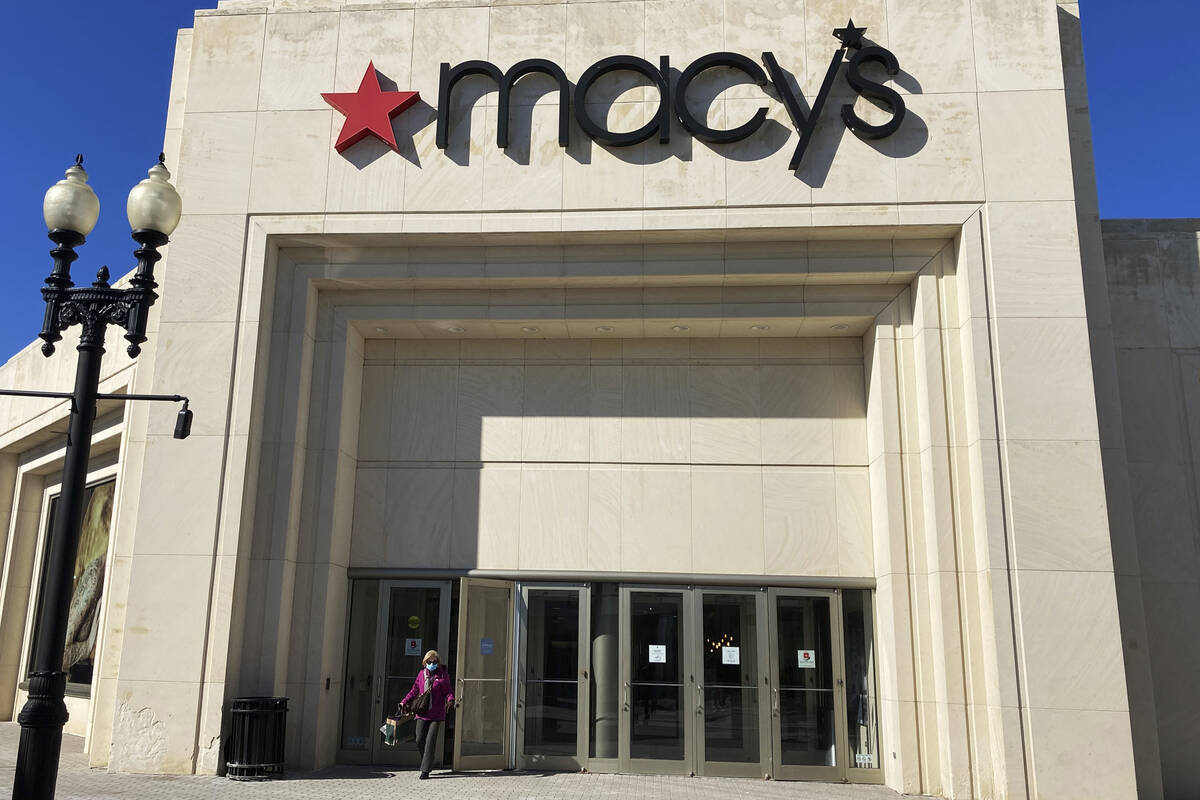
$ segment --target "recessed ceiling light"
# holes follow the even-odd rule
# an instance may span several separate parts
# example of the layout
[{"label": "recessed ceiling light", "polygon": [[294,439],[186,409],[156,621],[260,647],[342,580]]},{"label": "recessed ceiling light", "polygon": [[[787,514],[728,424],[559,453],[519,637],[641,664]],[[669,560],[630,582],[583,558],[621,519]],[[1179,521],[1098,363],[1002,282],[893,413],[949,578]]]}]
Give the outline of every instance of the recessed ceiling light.
[{"label": "recessed ceiling light", "polygon": [[448,326],[445,331],[456,334],[460,334],[465,332],[465,328],[458,326]]},{"label": "recessed ceiling light", "polygon": [[525,326],[520,329],[526,333],[535,333],[539,332],[539,328],[534,326]]},{"label": "recessed ceiling light", "polygon": [[835,324],[831,326],[831,329],[837,331],[846,331],[849,327],[848,325],[839,323],[840,324]]},{"label": "recessed ceiling light", "polygon": [[758,332],[764,332],[770,330],[770,326],[766,324],[757,324],[751,326],[751,330]]},{"label": "recessed ceiling light", "polygon": [[388,332],[388,329],[384,327],[378,326],[377,326],[373,329],[378,333],[384,333]]},{"label": "recessed ceiling light", "polygon": [[671,330],[680,333],[690,331],[690,327],[685,325],[674,325]]},{"label": "recessed ceiling light", "polygon": [[610,333],[615,329],[611,326],[603,325],[595,327],[595,331],[601,333]]}]

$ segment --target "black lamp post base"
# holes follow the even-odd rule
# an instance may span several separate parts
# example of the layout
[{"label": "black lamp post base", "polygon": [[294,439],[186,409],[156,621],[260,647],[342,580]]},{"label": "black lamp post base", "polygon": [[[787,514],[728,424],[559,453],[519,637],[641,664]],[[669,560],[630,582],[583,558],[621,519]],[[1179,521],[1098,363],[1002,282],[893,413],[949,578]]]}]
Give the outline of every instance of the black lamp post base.
[{"label": "black lamp post base", "polygon": [[13,796],[29,800],[53,800],[61,750],[62,729],[69,716],[64,701],[67,674],[63,672],[35,672],[30,675],[28,700],[17,717],[22,726],[15,775]]}]

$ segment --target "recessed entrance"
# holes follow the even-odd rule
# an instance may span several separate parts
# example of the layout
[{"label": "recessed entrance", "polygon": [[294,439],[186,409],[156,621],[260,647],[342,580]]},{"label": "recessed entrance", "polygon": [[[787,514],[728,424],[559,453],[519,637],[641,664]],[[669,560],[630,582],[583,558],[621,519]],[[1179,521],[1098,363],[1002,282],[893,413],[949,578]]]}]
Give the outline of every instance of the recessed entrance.
[{"label": "recessed entrance", "polygon": [[454,769],[551,769],[837,781],[880,782],[871,597],[866,590],[621,585],[613,583],[535,583],[463,577],[453,613],[450,582],[354,581],[352,606],[368,609],[369,626],[351,610],[341,755],[346,762],[415,766],[415,747],[384,747],[375,729],[410,686],[424,651],[433,647],[450,654],[459,706],[450,726]]}]

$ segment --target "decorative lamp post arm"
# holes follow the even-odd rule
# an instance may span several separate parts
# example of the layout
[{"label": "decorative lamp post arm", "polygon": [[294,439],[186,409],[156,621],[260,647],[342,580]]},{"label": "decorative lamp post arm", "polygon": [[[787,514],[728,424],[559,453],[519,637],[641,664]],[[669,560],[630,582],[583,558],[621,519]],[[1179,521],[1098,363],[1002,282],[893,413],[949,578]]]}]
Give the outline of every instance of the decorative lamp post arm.
[{"label": "decorative lamp post arm", "polygon": [[129,297],[129,314],[123,326],[127,332],[125,337],[130,343],[127,349],[129,356],[136,358],[140,352],[140,345],[146,341],[146,331],[149,309],[159,297],[154,290],[158,287],[153,275],[155,264],[162,258],[157,248],[166,244],[168,237],[156,231],[143,229],[132,232],[133,237],[141,246],[134,252],[139,262],[136,271],[130,282],[130,289],[126,290]]},{"label": "decorative lamp post arm", "polygon": [[75,287],[69,276],[69,266],[77,257],[71,244],[62,244],[51,251],[56,264],[42,291],[46,306],[42,331],[39,335],[44,341],[41,352],[48,357],[54,353],[63,331],[75,324],[83,325],[82,340],[96,342],[103,348],[106,327],[110,324],[120,325],[126,332],[128,356],[135,358],[140,354],[141,344],[147,340],[145,335],[150,307],[158,300],[153,272],[155,264],[162,258],[157,249],[168,242],[167,235],[151,230],[139,230],[132,234],[141,246],[135,252],[138,264],[128,288],[120,289],[110,287],[108,267],[102,267],[97,273],[97,279],[91,286]]},{"label": "decorative lamp post arm", "polygon": [[60,341],[62,327],[58,322],[59,307],[65,299],[67,290],[74,286],[70,276],[70,266],[78,257],[75,248],[84,243],[85,237],[77,232],[61,229],[56,229],[49,232],[49,237],[57,245],[51,252],[54,266],[42,289],[42,294],[46,304],[42,331],[38,336],[44,340],[42,351],[47,357],[54,352],[56,342]]}]

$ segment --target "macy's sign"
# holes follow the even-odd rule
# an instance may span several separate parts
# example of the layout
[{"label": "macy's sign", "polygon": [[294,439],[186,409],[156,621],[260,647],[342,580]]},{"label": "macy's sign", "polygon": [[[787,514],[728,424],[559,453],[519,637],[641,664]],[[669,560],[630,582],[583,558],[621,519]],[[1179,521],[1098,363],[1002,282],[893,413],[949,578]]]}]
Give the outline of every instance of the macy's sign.
[{"label": "macy's sign", "polygon": [[[571,113],[587,136],[601,145],[620,148],[638,144],[656,136],[661,143],[669,143],[672,115],[693,137],[712,144],[734,143],[755,134],[767,119],[768,109],[761,106],[749,120],[733,128],[718,129],[708,126],[689,106],[687,90],[700,74],[715,67],[739,71],[760,87],[774,86],[800,138],[789,165],[791,170],[798,170],[844,61],[847,84],[860,96],[868,98],[892,115],[885,123],[874,125],[860,118],[851,102],[841,106],[841,117],[847,128],[865,139],[882,139],[895,133],[907,115],[904,100],[893,88],[864,76],[863,67],[871,62],[881,66],[889,77],[900,73],[896,56],[884,47],[864,43],[865,28],[856,28],[851,20],[846,27],[832,32],[841,44],[832,58],[819,91],[806,112],[803,93],[793,87],[771,51],[761,54],[765,69],[747,56],[729,52],[710,53],[697,59],[681,72],[672,92],[669,57],[662,55],[657,66],[639,57],[624,55],[605,58],[586,69],[573,88],[559,65],[544,59],[523,60],[504,72],[488,61],[472,60],[455,65],[441,63],[437,115],[436,144],[443,152],[447,147],[451,122],[449,101],[457,83],[471,75],[489,76],[499,87],[497,147],[508,148],[512,89],[521,77],[539,72],[557,83],[559,98],[558,144],[568,147]],[[419,101],[419,92],[383,91],[372,63],[367,70],[357,93],[323,93],[323,98],[347,117],[335,146],[339,153],[371,134],[394,148],[398,149],[390,120]],[[614,132],[593,118],[587,108],[588,93],[600,77],[617,72],[639,73],[659,90],[659,107],[648,123],[634,131]]]}]

